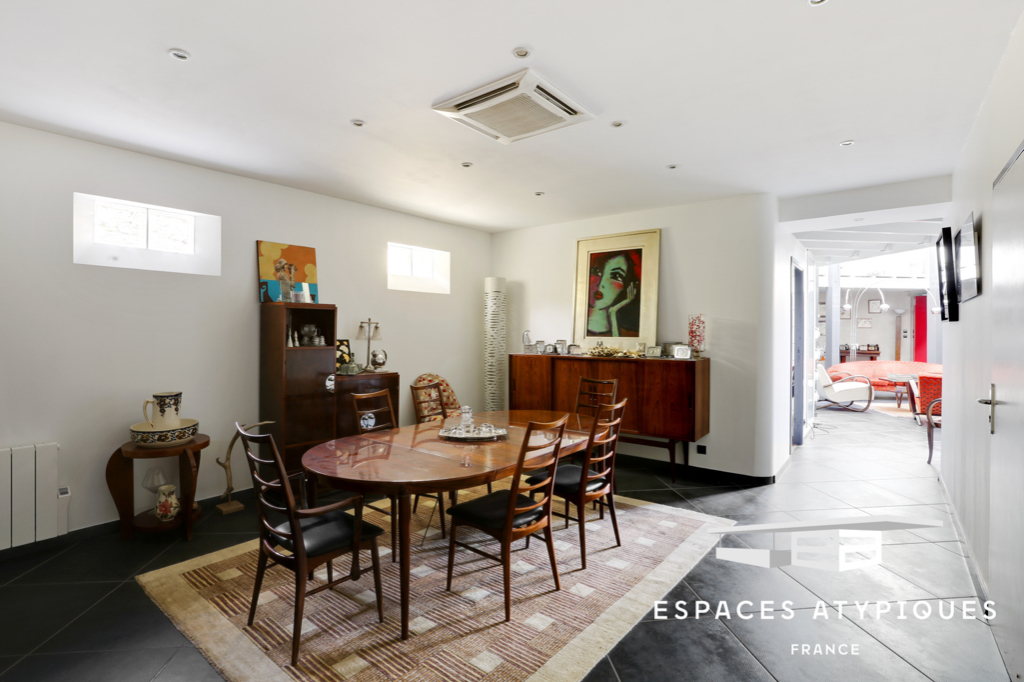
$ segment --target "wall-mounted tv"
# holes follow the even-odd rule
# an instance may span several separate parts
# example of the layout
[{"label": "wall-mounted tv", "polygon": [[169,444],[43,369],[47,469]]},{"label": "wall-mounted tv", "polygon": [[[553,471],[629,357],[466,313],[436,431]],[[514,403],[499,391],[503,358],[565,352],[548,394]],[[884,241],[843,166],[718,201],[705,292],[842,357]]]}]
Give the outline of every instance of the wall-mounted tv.
[{"label": "wall-mounted tv", "polygon": [[962,303],[975,297],[981,293],[980,260],[980,220],[975,222],[973,211],[954,237],[954,259],[956,267],[956,286],[958,302]]},{"label": "wall-mounted tv", "polygon": [[955,262],[954,257],[952,228],[943,226],[940,238],[936,241],[940,306],[941,310],[941,320],[946,321],[958,321],[958,301],[956,287]]}]

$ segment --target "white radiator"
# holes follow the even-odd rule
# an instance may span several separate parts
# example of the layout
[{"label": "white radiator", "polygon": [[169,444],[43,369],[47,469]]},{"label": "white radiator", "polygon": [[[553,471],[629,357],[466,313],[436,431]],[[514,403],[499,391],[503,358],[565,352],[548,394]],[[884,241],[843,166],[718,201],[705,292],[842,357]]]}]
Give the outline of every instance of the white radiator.
[{"label": "white radiator", "polygon": [[[58,484],[58,443],[0,448],[0,549],[18,546],[67,533],[66,501],[62,504],[59,497]],[[60,511],[64,507],[64,518],[60,518]]]}]

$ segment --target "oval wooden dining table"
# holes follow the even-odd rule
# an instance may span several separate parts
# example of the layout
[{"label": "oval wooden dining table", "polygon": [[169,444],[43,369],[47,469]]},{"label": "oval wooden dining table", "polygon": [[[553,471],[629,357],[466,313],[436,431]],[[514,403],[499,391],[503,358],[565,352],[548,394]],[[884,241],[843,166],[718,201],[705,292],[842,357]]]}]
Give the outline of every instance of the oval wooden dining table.
[{"label": "oval wooden dining table", "polygon": [[[525,410],[476,413],[473,418],[476,424],[488,423],[507,430],[508,435],[496,441],[467,443],[451,441],[440,436],[442,421],[431,422],[328,441],[312,448],[303,455],[302,462],[307,472],[331,487],[363,493],[397,496],[400,562],[402,639],[408,639],[411,526],[410,497],[415,494],[450,492],[478,486],[513,475],[528,424],[532,422],[552,422],[564,416],[564,412]],[[560,451],[562,458],[585,449],[592,419],[583,415],[571,414]],[[459,424],[461,416],[448,418],[444,425],[451,426]]]}]

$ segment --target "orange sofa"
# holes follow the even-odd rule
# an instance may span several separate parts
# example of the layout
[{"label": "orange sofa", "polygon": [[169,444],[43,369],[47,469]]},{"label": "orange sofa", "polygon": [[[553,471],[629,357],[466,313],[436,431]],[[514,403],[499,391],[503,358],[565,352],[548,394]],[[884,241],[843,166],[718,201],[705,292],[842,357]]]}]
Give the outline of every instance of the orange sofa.
[{"label": "orange sofa", "polygon": [[825,370],[834,381],[847,376],[866,376],[876,391],[895,392],[895,384],[887,379],[888,374],[918,375],[922,373],[942,375],[942,364],[896,361],[857,361],[837,364]]}]

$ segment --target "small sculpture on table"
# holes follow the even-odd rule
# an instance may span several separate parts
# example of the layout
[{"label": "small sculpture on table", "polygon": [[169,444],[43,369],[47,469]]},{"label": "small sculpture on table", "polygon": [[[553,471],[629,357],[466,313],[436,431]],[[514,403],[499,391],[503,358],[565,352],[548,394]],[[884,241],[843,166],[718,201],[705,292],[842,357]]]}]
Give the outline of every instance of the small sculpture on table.
[{"label": "small sculpture on table", "polygon": [[[227,502],[216,505],[218,512],[225,515],[239,511],[244,509],[244,505],[240,502],[236,500],[232,500],[231,495],[233,491],[233,478],[231,466],[231,454],[235,443],[239,437],[237,428],[227,448],[223,463],[220,459],[215,459],[216,463],[225,470],[227,486],[225,492],[221,495],[221,499],[227,498]],[[275,423],[272,421],[265,421],[250,425],[242,425],[242,429],[248,429],[260,426]]]}]

